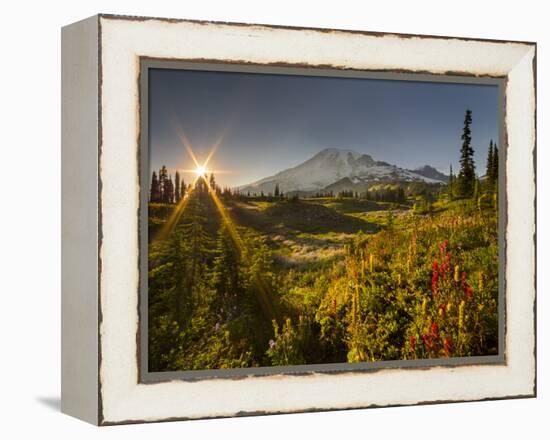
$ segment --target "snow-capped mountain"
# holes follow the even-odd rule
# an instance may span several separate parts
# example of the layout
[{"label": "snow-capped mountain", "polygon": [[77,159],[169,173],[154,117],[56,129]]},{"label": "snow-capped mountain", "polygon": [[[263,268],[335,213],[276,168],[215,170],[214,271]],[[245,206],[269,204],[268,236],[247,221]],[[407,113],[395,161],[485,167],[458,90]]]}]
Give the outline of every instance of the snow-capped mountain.
[{"label": "snow-capped mountain", "polygon": [[422,175],[422,176],[441,181],[447,183],[450,177],[442,173],[433,167],[429,165],[423,165],[425,166],[410,170],[414,173]]},{"label": "snow-capped mountain", "polygon": [[330,148],[321,151],[311,158],[295,167],[284,170],[274,175],[238,188],[242,191],[272,193],[277,183],[283,192],[303,192],[322,191],[327,187],[346,178],[353,184],[367,185],[382,182],[404,181],[405,182],[418,181],[430,183],[446,183],[443,179],[433,178],[380,161],[376,161],[369,154],[363,154],[350,150]]}]

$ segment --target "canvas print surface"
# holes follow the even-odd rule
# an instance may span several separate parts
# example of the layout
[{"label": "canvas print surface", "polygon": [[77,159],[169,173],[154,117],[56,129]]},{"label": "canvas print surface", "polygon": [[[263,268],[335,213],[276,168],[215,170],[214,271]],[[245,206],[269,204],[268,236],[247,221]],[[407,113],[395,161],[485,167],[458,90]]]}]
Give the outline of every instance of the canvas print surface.
[{"label": "canvas print surface", "polygon": [[456,358],[498,354],[499,340],[499,90],[497,85],[149,68],[148,97],[148,218],[147,335],[149,372],[165,372],[276,366]]}]

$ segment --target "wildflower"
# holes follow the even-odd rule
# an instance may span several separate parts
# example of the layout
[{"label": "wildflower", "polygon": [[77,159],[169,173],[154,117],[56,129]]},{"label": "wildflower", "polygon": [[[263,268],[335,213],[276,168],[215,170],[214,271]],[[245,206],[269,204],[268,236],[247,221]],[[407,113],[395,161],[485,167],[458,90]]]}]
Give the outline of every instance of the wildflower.
[{"label": "wildflower", "polygon": [[448,358],[452,353],[452,343],[450,338],[448,337],[447,337],[444,342],[443,348],[444,348],[445,354]]},{"label": "wildflower", "polygon": [[424,298],[422,304],[422,315],[424,316],[426,312],[427,302],[427,298]]},{"label": "wildflower", "polygon": [[447,303],[446,307],[446,311],[448,314],[451,310],[452,308],[452,304],[450,301],[449,303]]},{"label": "wildflower", "polygon": [[274,348],[276,344],[274,340],[272,339],[269,340],[269,345],[270,349],[273,349]]},{"label": "wildflower", "polygon": [[457,284],[460,280],[459,269],[459,265],[455,265],[454,272],[454,280]]},{"label": "wildflower", "polygon": [[414,336],[410,336],[409,339],[409,343],[410,351],[413,352],[414,352],[416,344],[416,338]]},{"label": "wildflower", "polygon": [[459,318],[458,325],[459,329],[462,329],[464,322],[464,312],[465,302],[466,301],[462,300],[459,306]]},{"label": "wildflower", "polygon": [[372,253],[370,253],[369,258],[369,267],[371,274],[373,271],[373,263],[374,257]]},{"label": "wildflower", "polygon": [[481,292],[483,289],[483,273],[481,270],[478,274],[478,290]]},{"label": "wildflower", "polygon": [[438,293],[439,282],[438,263],[439,262],[435,261],[433,263],[432,285],[432,292],[435,297]]},{"label": "wildflower", "polygon": [[220,324],[217,322],[214,327],[214,329],[216,332],[219,331],[220,327]]},{"label": "wildflower", "polygon": [[437,337],[438,335],[438,331],[439,329],[436,323],[434,322],[432,322],[431,327],[431,332],[434,337]]},{"label": "wildflower", "polygon": [[473,296],[473,288],[466,286],[465,291],[466,297],[467,295],[468,300],[471,300]]},{"label": "wildflower", "polygon": [[444,241],[440,246],[440,251],[442,256],[446,254],[446,252],[448,244],[448,240],[444,240]]}]

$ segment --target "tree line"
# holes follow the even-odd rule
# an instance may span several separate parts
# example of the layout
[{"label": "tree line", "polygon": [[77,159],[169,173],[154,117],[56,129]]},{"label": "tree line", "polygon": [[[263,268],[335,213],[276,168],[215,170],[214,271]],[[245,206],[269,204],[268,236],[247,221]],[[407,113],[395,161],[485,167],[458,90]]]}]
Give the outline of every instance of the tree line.
[{"label": "tree line", "polygon": [[472,198],[477,199],[480,195],[482,189],[490,193],[495,193],[498,191],[499,155],[498,147],[496,143],[490,140],[487,156],[486,170],[483,185],[483,189],[481,183],[476,173],[476,168],[474,158],[474,150],[472,144],[471,130],[472,118],[472,111],[468,109],[465,114],[462,137],[462,145],[460,151],[460,169],[456,178],[453,171],[451,163],[449,173],[449,195],[451,199],[457,198],[459,199]]},{"label": "tree line", "polygon": [[150,203],[178,203],[185,195],[189,189],[184,180],[178,171],[175,172],[175,178],[173,182],[172,176],[168,174],[167,168],[164,164],[159,170],[157,175],[157,171],[153,171],[150,189],[149,198]]}]

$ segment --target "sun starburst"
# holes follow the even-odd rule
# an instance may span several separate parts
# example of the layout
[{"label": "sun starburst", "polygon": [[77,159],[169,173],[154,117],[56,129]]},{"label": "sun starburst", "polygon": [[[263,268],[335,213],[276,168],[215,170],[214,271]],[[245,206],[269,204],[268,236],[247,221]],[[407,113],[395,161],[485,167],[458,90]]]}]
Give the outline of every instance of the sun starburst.
[{"label": "sun starburst", "polygon": [[208,171],[204,165],[199,165],[194,169],[194,173],[199,177],[204,177],[207,173]]}]

